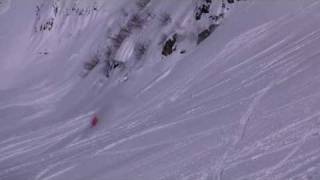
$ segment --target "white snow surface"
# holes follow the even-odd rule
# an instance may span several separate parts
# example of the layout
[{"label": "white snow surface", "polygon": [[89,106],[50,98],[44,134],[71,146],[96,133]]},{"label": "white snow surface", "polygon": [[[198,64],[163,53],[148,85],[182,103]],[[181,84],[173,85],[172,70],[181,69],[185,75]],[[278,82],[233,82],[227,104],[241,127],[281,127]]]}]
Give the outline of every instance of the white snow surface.
[{"label": "white snow surface", "polygon": [[[152,0],[141,7],[136,6],[138,0],[13,0],[0,2],[0,180],[288,180],[320,180],[320,2],[316,0],[247,0],[228,4],[228,10],[216,30],[206,39],[197,46],[197,33],[208,27],[208,19],[194,20],[195,0]],[[103,61],[90,71],[84,69],[82,65],[95,57],[103,59],[109,47],[113,47],[113,58],[124,64],[125,68],[116,68],[106,77]],[[164,41],[175,33],[179,34],[175,51],[169,56],[160,55]],[[130,23],[137,23],[116,47],[115,39],[119,40],[119,32],[126,27],[130,27]],[[220,12],[225,11],[219,7],[221,0],[212,0],[212,11]],[[145,44],[145,52],[138,58],[135,48]],[[96,115],[99,120],[95,127],[90,127],[90,121]],[[138,23],[131,19],[135,16],[142,18]],[[166,14],[170,16],[166,21]]]}]

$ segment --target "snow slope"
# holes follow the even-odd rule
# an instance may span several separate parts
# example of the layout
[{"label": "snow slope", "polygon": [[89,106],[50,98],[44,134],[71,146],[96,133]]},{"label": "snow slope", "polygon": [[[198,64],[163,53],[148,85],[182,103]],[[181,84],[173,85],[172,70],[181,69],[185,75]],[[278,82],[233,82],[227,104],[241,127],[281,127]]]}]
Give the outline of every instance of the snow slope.
[{"label": "snow slope", "polygon": [[[298,0],[268,1],[251,0],[222,4],[223,1],[166,0],[138,0],[98,0],[94,1],[76,0],[12,0],[0,17],[0,179],[7,180],[208,180],[278,180],[295,179],[320,180],[320,81],[319,28],[320,3],[316,0],[302,1]],[[209,13],[204,13],[199,20],[195,20],[195,11],[205,3],[210,3]],[[91,129],[90,120],[96,115],[99,119],[97,126]],[[199,34],[209,36],[199,42]]]}]

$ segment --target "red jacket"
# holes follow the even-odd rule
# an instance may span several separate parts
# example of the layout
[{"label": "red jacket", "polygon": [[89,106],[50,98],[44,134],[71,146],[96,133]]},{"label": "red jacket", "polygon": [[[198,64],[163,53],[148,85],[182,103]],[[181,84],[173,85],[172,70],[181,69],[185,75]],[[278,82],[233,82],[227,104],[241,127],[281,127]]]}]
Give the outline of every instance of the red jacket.
[{"label": "red jacket", "polygon": [[91,127],[95,127],[96,126],[98,122],[98,119],[95,115],[91,120]]}]

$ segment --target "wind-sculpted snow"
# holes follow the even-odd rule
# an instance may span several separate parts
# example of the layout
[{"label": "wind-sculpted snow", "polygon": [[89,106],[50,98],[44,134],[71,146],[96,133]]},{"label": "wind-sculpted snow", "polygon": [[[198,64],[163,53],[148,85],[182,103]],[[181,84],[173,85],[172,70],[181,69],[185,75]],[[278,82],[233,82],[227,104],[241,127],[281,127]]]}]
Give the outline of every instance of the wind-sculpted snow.
[{"label": "wind-sculpted snow", "polygon": [[[320,49],[320,25],[318,21],[320,4],[317,0],[303,1],[295,0],[281,1],[170,1],[143,0],[135,1],[61,1],[25,1],[12,0],[11,8],[0,17],[0,24],[7,24],[0,29],[0,179],[7,180],[205,180],[283,180],[291,179],[320,180]],[[215,28],[199,43],[199,35],[214,24]],[[97,118],[95,126],[90,125],[93,118]],[[220,7],[221,2],[227,3],[225,8]],[[213,18],[216,13],[221,16]]]}]

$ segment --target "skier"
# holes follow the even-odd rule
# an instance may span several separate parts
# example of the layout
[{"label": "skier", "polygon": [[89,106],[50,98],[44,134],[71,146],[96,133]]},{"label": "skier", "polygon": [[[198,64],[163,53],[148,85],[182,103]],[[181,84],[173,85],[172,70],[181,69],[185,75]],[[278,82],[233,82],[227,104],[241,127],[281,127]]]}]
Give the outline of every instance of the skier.
[{"label": "skier", "polygon": [[97,125],[98,121],[98,119],[96,115],[95,114],[91,120],[91,128],[95,127]]}]

